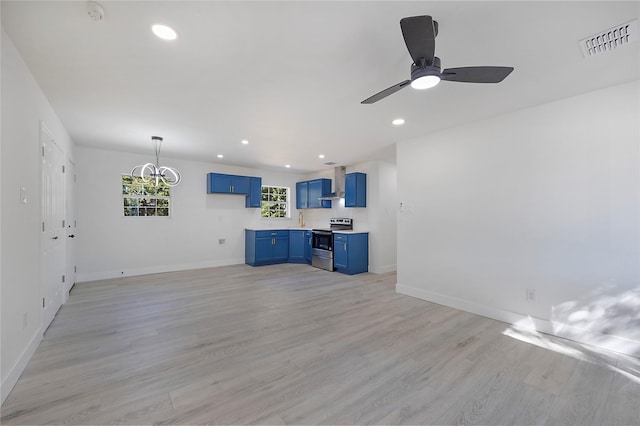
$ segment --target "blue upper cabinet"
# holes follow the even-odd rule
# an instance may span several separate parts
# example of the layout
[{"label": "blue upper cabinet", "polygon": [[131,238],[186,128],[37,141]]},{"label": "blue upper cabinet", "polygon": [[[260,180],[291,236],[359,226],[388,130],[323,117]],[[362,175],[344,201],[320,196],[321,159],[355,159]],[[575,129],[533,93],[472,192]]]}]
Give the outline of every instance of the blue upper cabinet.
[{"label": "blue upper cabinet", "polygon": [[262,179],[260,177],[250,177],[250,187],[249,194],[246,198],[246,202],[245,207],[250,208],[261,208]]},{"label": "blue upper cabinet", "polygon": [[207,173],[207,193],[212,194],[237,194],[246,196],[245,207],[260,207],[261,189],[261,177],[240,176],[216,173]]},{"label": "blue upper cabinet", "polygon": [[213,193],[236,194],[249,195],[250,191],[250,177],[246,176],[241,176],[213,173],[209,173],[207,181],[208,184],[207,189],[207,193]]},{"label": "blue upper cabinet", "polygon": [[331,180],[324,178],[300,182],[296,184],[296,209],[317,208],[332,208],[331,200],[320,200],[317,198],[325,196],[331,193]]},{"label": "blue upper cabinet", "polygon": [[359,172],[345,174],[345,207],[366,207],[366,174]]},{"label": "blue upper cabinet", "polygon": [[209,173],[207,176],[207,193],[231,193],[231,175],[220,174],[214,173]]},{"label": "blue upper cabinet", "polygon": [[308,208],[308,182],[296,182],[296,209],[304,209]]},{"label": "blue upper cabinet", "polygon": [[249,195],[251,186],[250,181],[251,178],[247,176],[231,176],[231,185],[232,193],[243,194]]}]

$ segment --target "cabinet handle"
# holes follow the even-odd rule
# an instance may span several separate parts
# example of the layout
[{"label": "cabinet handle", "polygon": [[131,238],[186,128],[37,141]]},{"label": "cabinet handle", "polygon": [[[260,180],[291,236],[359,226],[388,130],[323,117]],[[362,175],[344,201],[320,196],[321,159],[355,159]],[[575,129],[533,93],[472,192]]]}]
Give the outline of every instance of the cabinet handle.
[{"label": "cabinet handle", "polygon": [[344,251],[347,251],[347,245],[348,244],[344,243]]},{"label": "cabinet handle", "polygon": [[234,192],[234,188],[232,184],[230,187],[230,192]]}]

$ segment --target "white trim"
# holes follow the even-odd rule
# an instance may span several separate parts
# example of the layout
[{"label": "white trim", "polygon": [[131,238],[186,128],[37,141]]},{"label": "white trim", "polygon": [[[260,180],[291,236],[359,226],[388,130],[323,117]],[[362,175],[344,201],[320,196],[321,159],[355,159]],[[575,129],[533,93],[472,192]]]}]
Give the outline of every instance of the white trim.
[{"label": "white trim", "polygon": [[613,351],[634,356],[640,357],[640,342],[631,340],[620,336],[607,335],[590,330],[585,330],[568,324],[558,323],[521,314],[456,298],[417,288],[396,283],[396,292],[402,294],[468,312],[507,323],[508,324],[572,340],[578,342]]},{"label": "white trim", "polygon": [[377,274],[392,272],[397,270],[397,264],[388,264],[390,265],[386,265],[375,267],[369,265],[369,272]]},{"label": "white trim", "polygon": [[7,376],[0,386],[0,403],[3,403],[19,379],[39,345],[43,337],[42,328],[39,327],[25,349],[7,375]]},{"label": "white trim", "polygon": [[236,259],[227,259],[211,261],[205,261],[172,265],[159,265],[141,268],[111,270],[83,273],[79,271],[76,276],[76,284],[81,284],[85,282],[98,280],[118,278],[159,273],[180,271],[232,265],[245,264],[245,257]]}]

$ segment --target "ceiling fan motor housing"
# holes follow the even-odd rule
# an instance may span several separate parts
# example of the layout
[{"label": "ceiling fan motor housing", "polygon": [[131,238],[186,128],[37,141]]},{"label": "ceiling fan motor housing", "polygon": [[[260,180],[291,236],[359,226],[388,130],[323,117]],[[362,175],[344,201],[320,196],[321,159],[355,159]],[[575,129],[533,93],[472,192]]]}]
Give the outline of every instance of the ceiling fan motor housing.
[{"label": "ceiling fan motor housing", "polygon": [[441,73],[441,63],[440,58],[434,56],[432,65],[421,65],[412,64],[411,69],[411,82],[421,77],[426,76],[432,75],[440,77]]}]

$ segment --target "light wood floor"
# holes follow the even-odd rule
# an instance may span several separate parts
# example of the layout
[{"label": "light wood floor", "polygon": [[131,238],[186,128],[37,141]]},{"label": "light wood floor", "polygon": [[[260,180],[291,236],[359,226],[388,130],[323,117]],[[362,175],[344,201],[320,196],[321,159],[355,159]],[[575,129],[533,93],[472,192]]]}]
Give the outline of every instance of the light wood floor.
[{"label": "light wood floor", "polygon": [[101,281],[77,285],[54,321],[27,368],[1,409],[3,424],[473,424],[527,425],[532,424],[640,424],[640,360],[541,335],[515,330],[509,325],[394,293],[395,274],[346,276],[301,265],[288,264],[254,268],[242,265]]}]

